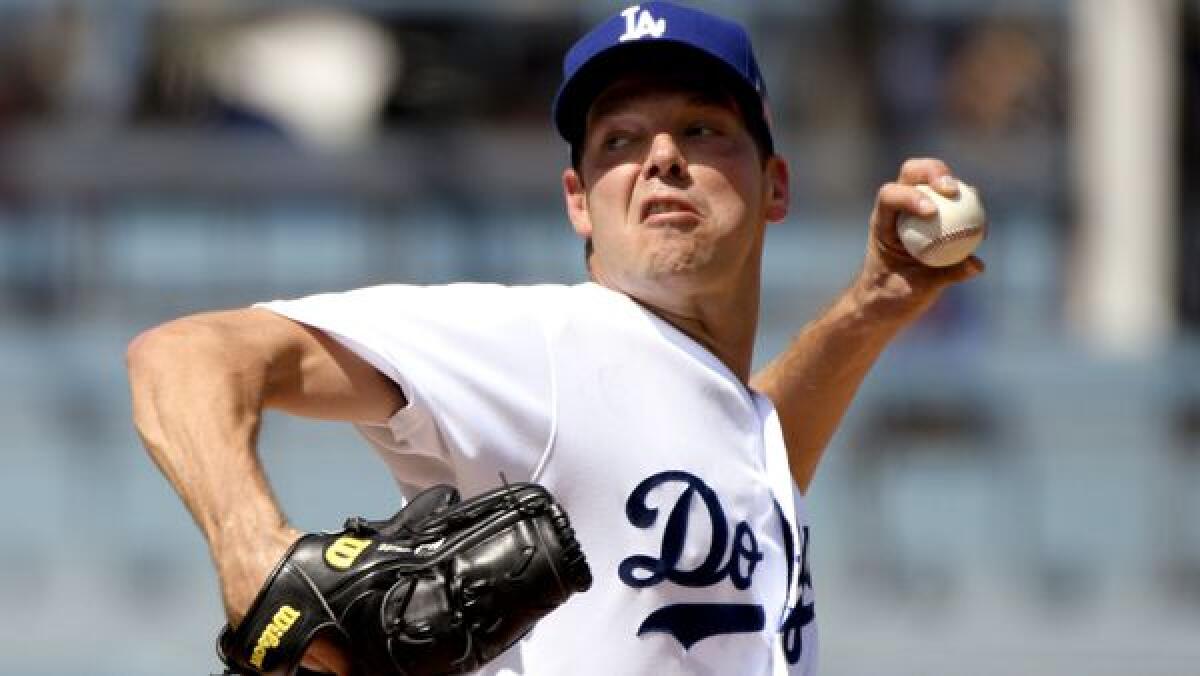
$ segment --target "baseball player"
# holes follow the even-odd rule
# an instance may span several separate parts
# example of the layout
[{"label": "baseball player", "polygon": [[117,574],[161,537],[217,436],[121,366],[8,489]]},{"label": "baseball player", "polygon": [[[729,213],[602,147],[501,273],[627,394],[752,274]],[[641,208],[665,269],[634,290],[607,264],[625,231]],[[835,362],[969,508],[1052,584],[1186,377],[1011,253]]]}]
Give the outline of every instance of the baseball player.
[{"label": "baseball player", "polygon": [[[571,286],[386,285],[177,319],[138,336],[128,350],[135,421],[149,452],[187,505],[209,543],[231,624],[240,621],[267,575],[298,537],[273,499],[257,458],[254,441],[263,408],[355,423],[379,453],[407,497],[430,484],[451,484],[468,496],[496,487],[499,475],[544,485],[568,512],[595,578],[591,590],[571,598],[481,672],[495,674],[815,674],[816,614],[808,557],[810,530],[803,497],[825,446],[869,367],[892,337],[922,313],[945,287],[977,275],[983,266],[975,257],[951,268],[925,268],[905,254],[894,233],[898,214],[935,211],[914,185],[924,182],[953,195],[950,168],[936,159],[909,160],[877,196],[863,266],[851,285],[762,372],[751,374],[765,227],[784,218],[789,206],[788,165],[775,151],[766,90],[747,35],[739,25],[706,13],[661,1],[626,8],[582,37],[568,53],[552,114],[572,158],[561,179],[567,217],[586,245],[589,282]],[[307,668],[349,675],[357,658],[342,646],[319,639],[308,648]]]}]

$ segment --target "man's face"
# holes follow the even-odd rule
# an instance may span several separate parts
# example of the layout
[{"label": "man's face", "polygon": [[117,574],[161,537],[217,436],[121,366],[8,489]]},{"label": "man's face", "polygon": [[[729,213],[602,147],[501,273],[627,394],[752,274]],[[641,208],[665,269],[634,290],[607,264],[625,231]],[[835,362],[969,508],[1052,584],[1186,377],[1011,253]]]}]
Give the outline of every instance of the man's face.
[{"label": "man's face", "polygon": [[670,307],[679,295],[702,294],[721,289],[742,289],[750,277],[757,283],[765,223],[783,218],[787,205],[786,166],[779,157],[763,158],[732,97],[706,86],[686,86],[662,77],[632,76],[616,81],[597,97],[589,112],[579,167],[564,174],[568,208],[577,232],[592,240],[593,250],[588,267],[596,280],[653,304]]}]

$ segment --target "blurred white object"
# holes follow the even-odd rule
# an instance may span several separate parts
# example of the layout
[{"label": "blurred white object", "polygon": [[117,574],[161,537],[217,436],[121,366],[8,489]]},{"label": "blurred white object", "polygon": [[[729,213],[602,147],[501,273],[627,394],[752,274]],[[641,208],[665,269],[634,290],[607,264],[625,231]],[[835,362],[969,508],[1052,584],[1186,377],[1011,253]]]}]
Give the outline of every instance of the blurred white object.
[{"label": "blurred white object", "polygon": [[383,29],[364,18],[340,11],[307,9],[289,12],[237,27],[215,45],[207,57],[206,67],[217,91],[227,99],[274,120],[303,142],[328,151],[354,147],[368,138],[401,65],[400,54]]},{"label": "blurred white object", "polygon": [[1093,347],[1107,354],[1135,356],[1162,350],[1175,328],[1175,251],[1172,244],[1178,200],[1179,74],[1181,34],[1178,3],[1167,0],[1075,0],[1070,6],[1073,56],[1071,118],[1073,162],[1077,184],[1078,225],[1068,308],[1076,328]]}]

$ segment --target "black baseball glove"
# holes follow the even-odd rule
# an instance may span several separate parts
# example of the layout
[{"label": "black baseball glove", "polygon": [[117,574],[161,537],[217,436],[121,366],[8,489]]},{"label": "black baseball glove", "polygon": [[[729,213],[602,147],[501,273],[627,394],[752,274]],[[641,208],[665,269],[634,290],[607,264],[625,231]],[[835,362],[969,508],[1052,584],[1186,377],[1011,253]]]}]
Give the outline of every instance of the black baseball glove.
[{"label": "black baseball glove", "polygon": [[274,569],[237,629],[225,626],[218,639],[218,652],[229,674],[293,675],[308,645],[319,632],[328,632],[346,647],[355,665],[355,676],[413,676],[421,674],[459,674],[474,671],[515,643],[540,619],[576,592],[590,588],[592,576],[565,512],[542,486],[527,483],[506,485],[462,503],[455,488],[437,485],[419,494],[389,521],[373,522],[357,517],[348,520],[342,533],[305,534]]}]

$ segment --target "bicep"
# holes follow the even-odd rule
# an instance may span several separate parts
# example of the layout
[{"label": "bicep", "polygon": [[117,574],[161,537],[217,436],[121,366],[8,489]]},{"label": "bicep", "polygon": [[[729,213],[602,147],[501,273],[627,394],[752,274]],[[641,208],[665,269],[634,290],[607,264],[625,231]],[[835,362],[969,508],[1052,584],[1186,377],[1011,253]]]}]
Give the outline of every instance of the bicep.
[{"label": "bicep", "polygon": [[383,423],[406,403],[399,386],[358,355],[322,331],[261,308],[251,308],[224,313],[227,320],[238,324],[243,340],[256,345],[268,361],[263,404],[267,407],[306,417],[368,423]]}]

